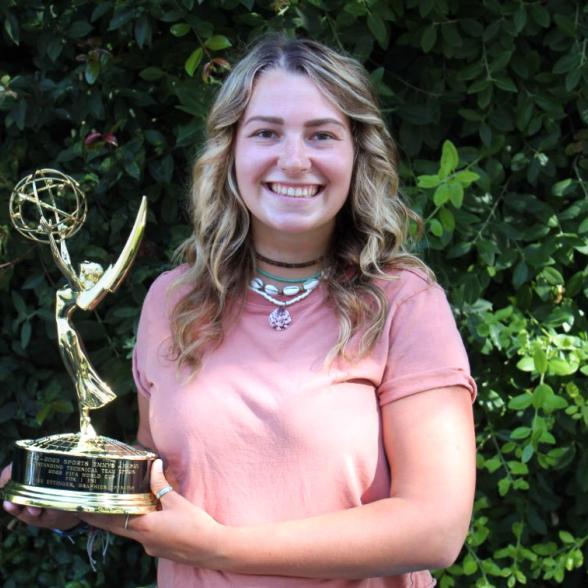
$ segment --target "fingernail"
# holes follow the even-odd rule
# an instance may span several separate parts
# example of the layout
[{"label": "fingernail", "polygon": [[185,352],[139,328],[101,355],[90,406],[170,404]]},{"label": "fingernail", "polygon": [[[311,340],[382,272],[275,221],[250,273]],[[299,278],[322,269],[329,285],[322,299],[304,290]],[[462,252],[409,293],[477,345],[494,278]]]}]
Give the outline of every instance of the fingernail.
[{"label": "fingernail", "polygon": [[41,513],[42,512],[40,508],[34,507],[27,507],[27,509],[26,509],[28,514],[35,517],[39,516]]},{"label": "fingernail", "polygon": [[15,511],[16,510],[16,506],[11,502],[6,500],[4,501],[3,502],[3,509],[7,512],[11,513]]},{"label": "fingernail", "polygon": [[161,459],[156,459],[153,465],[153,468],[154,466],[156,472],[160,473],[163,472],[163,463]]}]

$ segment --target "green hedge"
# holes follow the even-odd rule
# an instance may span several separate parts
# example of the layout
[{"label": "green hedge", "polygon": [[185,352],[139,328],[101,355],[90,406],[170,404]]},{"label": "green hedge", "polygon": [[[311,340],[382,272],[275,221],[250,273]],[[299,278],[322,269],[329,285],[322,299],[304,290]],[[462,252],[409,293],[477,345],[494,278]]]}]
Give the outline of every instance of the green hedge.
[{"label": "green hedge", "polygon": [[[467,344],[480,393],[476,408],[479,479],[472,529],[458,563],[438,575],[441,587],[585,586],[588,531],[588,455],[585,451],[588,424],[587,381],[588,211],[588,9],[584,2],[568,0],[239,0],[57,0],[51,4],[30,0],[4,0],[0,5],[2,20],[0,65],[0,299],[2,305],[0,351],[0,460],[5,464],[10,440],[77,429],[74,394],[58,355],[52,318],[54,291],[61,278],[47,249],[21,239],[8,223],[7,200],[15,181],[34,168],[55,167],[76,177],[89,195],[90,213],[84,229],[70,242],[71,257],[108,263],[120,252],[142,193],[148,196],[150,208],[147,235],[133,271],[123,287],[94,313],[76,320],[99,371],[113,383],[121,398],[94,417],[101,433],[131,441],[136,418],[129,360],[140,303],[152,278],[168,265],[171,252],[187,233],[183,204],[191,162],[202,138],[202,126],[212,94],[245,43],[272,29],[309,36],[347,50],[365,63],[381,96],[383,110],[402,151],[401,177],[406,195],[426,219],[427,232],[421,251],[446,287]],[[5,586],[143,586],[153,582],[154,566],[137,545],[117,540],[96,575],[90,570],[81,544],[76,548],[44,531],[29,530],[2,515],[0,567]]]}]

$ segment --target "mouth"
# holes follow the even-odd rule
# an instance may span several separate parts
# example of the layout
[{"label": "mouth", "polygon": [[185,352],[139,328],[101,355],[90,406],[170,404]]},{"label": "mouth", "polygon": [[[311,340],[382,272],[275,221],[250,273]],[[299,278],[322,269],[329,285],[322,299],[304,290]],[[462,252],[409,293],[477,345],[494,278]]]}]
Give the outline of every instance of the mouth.
[{"label": "mouth", "polygon": [[275,182],[269,182],[265,184],[266,188],[275,194],[282,196],[285,196],[293,198],[311,198],[316,196],[320,192],[321,192],[324,186],[316,184],[298,185],[294,186]]}]

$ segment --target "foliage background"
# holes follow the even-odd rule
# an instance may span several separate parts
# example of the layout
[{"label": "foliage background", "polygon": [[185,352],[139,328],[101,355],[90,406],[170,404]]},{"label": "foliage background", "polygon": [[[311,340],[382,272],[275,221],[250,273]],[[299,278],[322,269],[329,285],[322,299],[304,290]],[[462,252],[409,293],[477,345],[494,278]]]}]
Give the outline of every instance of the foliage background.
[{"label": "foliage background", "polygon": [[[37,167],[55,167],[79,179],[90,198],[88,224],[69,244],[72,257],[109,263],[122,247],[142,194],[148,194],[150,209],[147,235],[136,264],[125,285],[92,315],[78,316],[77,324],[100,372],[112,382],[122,398],[94,416],[101,433],[132,441],[136,415],[128,362],[140,305],[150,281],[169,264],[170,254],[188,231],[182,209],[191,162],[201,140],[206,108],[222,76],[246,43],[271,29],[309,36],[347,50],[365,63],[381,96],[382,107],[402,152],[401,173],[405,194],[428,221],[422,252],[446,287],[469,351],[479,391],[477,406],[479,484],[471,532],[458,563],[438,575],[441,587],[586,586],[585,560],[588,534],[587,374],[586,299],[588,295],[588,191],[585,180],[588,169],[588,7],[572,0],[199,0],[55,0],[1,0],[0,5],[0,301],[0,463],[8,462],[9,441],[71,430],[78,426],[71,388],[58,355],[52,318],[55,290],[62,279],[46,249],[21,239],[8,223],[8,196],[17,180]],[[137,545],[118,540],[96,574],[90,570],[81,541],[76,548],[46,532],[29,529],[2,515],[0,569],[5,586],[144,586],[153,583],[154,566]]]}]

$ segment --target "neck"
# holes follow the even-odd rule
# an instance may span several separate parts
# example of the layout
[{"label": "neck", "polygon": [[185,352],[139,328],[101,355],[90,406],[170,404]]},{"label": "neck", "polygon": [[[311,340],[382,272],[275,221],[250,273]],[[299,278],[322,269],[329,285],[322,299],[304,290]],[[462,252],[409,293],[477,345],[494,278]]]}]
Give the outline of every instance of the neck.
[{"label": "neck", "polygon": [[328,250],[330,235],[325,236],[323,231],[318,235],[282,234],[269,236],[253,235],[254,250],[267,258],[285,263],[296,264],[317,260],[315,264],[302,268],[288,268],[272,265],[260,260],[256,260],[257,267],[285,278],[298,277],[312,274],[320,269],[323,264],[322,258]]}]

